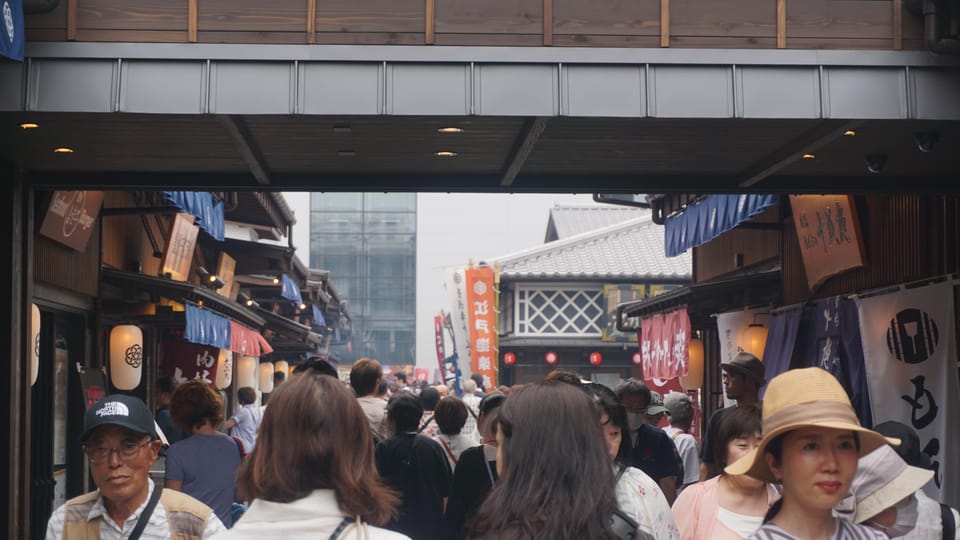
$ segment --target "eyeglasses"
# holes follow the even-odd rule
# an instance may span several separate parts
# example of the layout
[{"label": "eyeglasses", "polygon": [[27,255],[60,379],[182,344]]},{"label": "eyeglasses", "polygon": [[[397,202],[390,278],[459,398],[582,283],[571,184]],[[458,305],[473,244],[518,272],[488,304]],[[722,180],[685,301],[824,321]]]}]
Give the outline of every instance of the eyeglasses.
[{"label": "eyeglasses", "polygon": [[150,441],[142,443],[128,441],[122,443],[119,447],[115,448],[105,447],[89,447],[85,445],[82,448],[92,463],[102,463],[108,461],[112,452],[116,452],[121,461],[129,461],[138,457],[142,448],[149,445]]}]

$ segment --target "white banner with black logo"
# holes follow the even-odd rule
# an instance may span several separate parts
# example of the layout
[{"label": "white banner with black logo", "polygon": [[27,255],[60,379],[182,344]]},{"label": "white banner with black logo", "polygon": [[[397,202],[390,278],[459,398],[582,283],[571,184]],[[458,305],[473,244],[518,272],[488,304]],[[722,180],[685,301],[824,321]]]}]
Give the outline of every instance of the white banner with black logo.
[{"label": "white banner with black logo", "polygon": [[453,336],[455,342],[446,347],[446,352],[450,357],[455,353],[458,358],[457,363],[461,373],[461,380],[469,378],[472,373],[471,364],[470,330],[467,305],[465,269],[461,268],[447,269],[444,273],[443,287],[447,297],[446,306],[446,312],[450,319]]},{"label": "white banner with black logo", "polygon": [[960,385],[958,381],[954,313],[954,289],[956,282],[950,282],[858,299],[859,317],[873,420],[875,424],[892,420],[911,426],[918,432],[922,451],[930,457],[935,469],[934,481],[927,484],[926,491],[930,496],[956,507],[960,502],[960,431],[956,427],[960,412]]}]

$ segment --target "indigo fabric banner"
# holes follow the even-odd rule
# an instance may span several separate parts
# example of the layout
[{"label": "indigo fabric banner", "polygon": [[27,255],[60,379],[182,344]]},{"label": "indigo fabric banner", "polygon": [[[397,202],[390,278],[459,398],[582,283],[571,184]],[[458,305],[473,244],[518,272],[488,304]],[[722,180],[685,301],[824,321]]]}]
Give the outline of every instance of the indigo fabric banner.
[{"label": "indigo fabric banner", "polygon": [[767,208],[779,203],[779,195],[747,194],[718,194],[709,196],[685,209],[680,213],[665,219],[665,256],[670,257],[677,256],[691,248],[699,246],[751,219],[762,213]]},{"label": "indigo fabric banner", "polygon": [[22,0],[0,0],[0,15],[2,19],[0,23],[0,56],[23,62],[24,56],[24,24]]},{"label": "indigo fabric banner", "polygon": [[299,305],[303,302],[300,289],[292,279],[286,274],[281,274],[281,296],[286,299]]},{"label": "indigo fabric banner", "polygon": [[186,304],[186,323],[184,336],[185,340],[193,343],[221,348],[230,348],[230,323],[229,319],[190,304]]},{"label": "indigo fabric banner", "polygon": [[223,241],[225,237],[225,223],[223,203],[215,198],[210,192],[203,192],[167,191],[162,193],[164,198],[182,210],[195,216],[196,224],[216,240]]}]

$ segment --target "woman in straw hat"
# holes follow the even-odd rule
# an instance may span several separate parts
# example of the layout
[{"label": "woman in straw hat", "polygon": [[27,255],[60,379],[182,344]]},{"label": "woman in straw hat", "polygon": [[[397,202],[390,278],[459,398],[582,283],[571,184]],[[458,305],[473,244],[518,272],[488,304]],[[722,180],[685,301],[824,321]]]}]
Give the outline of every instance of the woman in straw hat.
[{"label": "woman in straw hat", "polygon": [[888,443],[899,444],[899,440],[888,440],[878,433],[861,427],[844,389],[830,373],[819,368],[789,370],[770,381],[763,404],[762,419],[763,437],[758,447],[725,469],[729,475],[746,474],[764,481],[782,483],[783,497],[768,511],[766,523],[752,537],[762,540],[801,539],[805,540],[886,539],[885,535],[869,527],[835,518],[833,510],[849,490],[856,471],[858,458]]}]

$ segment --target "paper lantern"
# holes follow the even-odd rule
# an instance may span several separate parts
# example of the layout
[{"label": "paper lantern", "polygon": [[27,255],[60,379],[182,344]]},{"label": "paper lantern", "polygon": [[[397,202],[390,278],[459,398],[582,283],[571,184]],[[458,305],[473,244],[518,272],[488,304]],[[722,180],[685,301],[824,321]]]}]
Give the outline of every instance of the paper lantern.
[{"label": "paper lantern", "polygon": [[765,348],[766,341],[768,333],[768,329],[762,325],[754,323],[749,325],[743,332],[740,339],[740,348],[744,351],[752,354],[762,360]]},{"label": "paper lantern", "polygon": [[293,376],[296,369],[297,365],[292,364],[288,366],[288,370],[287,377],[289,378]]},{"label": "paper lantern", "polygon": [[215,385],[217,389],[225,389],[231,385],[233,374],[233,353],[227,349],[220,349],[217,366],[217,370],[215,380]]},{"label": "paper lantern", "polygon": [[30,364],[30,381],[31,386],[35,384],[38,378],[40,337],[41,316],[39,308],[36,304],[32,304],[31,333],[31,339],[30,343],[31,347]]},{"label": "paper lantern", "polygon": [[111,380],[114,387],[123,391],[133,390],[140,384],[143,358],[143,335],[141,329],[134,325],[117,325],[111,330],[109,343]]},{"label": "paper lantern", "polygon": [[640,365],[642,362],[642,356],[640,352],[635,352],[632,356],[632,362],[636,365]]},{"label": "paper lantern", "polygon": [[273,372],[274,374],[274,365],[269,362],[260,363],[259,372],[259,390],[264,393],[269,393],[273,391],[274,385]]},{"label": "paper lantern", "polygon": [[544,357],[547,364],[553,365],[557,363],[558,359],[558,355],[554,352],[547,352]]},{"label": "paper lantern", "polygon": [[703,382],[704,348],[702,341],[694,338],[689,341],[688,348],[688,371],[686,375],[681,375],[679,379],[680,385],[686,390],[694,390],[700,388]]},{"label": "paper lantern", "polygon": [[281,360],[274,363],[274,368],[275,372],[282,372],[285,378],[289,376],[289,365],[287,361]]},{"label": "paper lantern", "polygon": [[513,352],[509,352],[504,354],[504,356],[503,360],[505,365],[514,365],[516,361],[516,356]]},{"label": "paper lantern", "polygon": [[591,365],[595,366],[599,365],[602,361],[602,357],[601,353],[597,352],[592,352],[589,357],[589,361]]},{"label": "paper lantern", "polygon": [[240,356],[237,366],[237,389],[247,387],[256,389],[257,385],[257,381],[256,372],[258,359],[250,356]]}]

